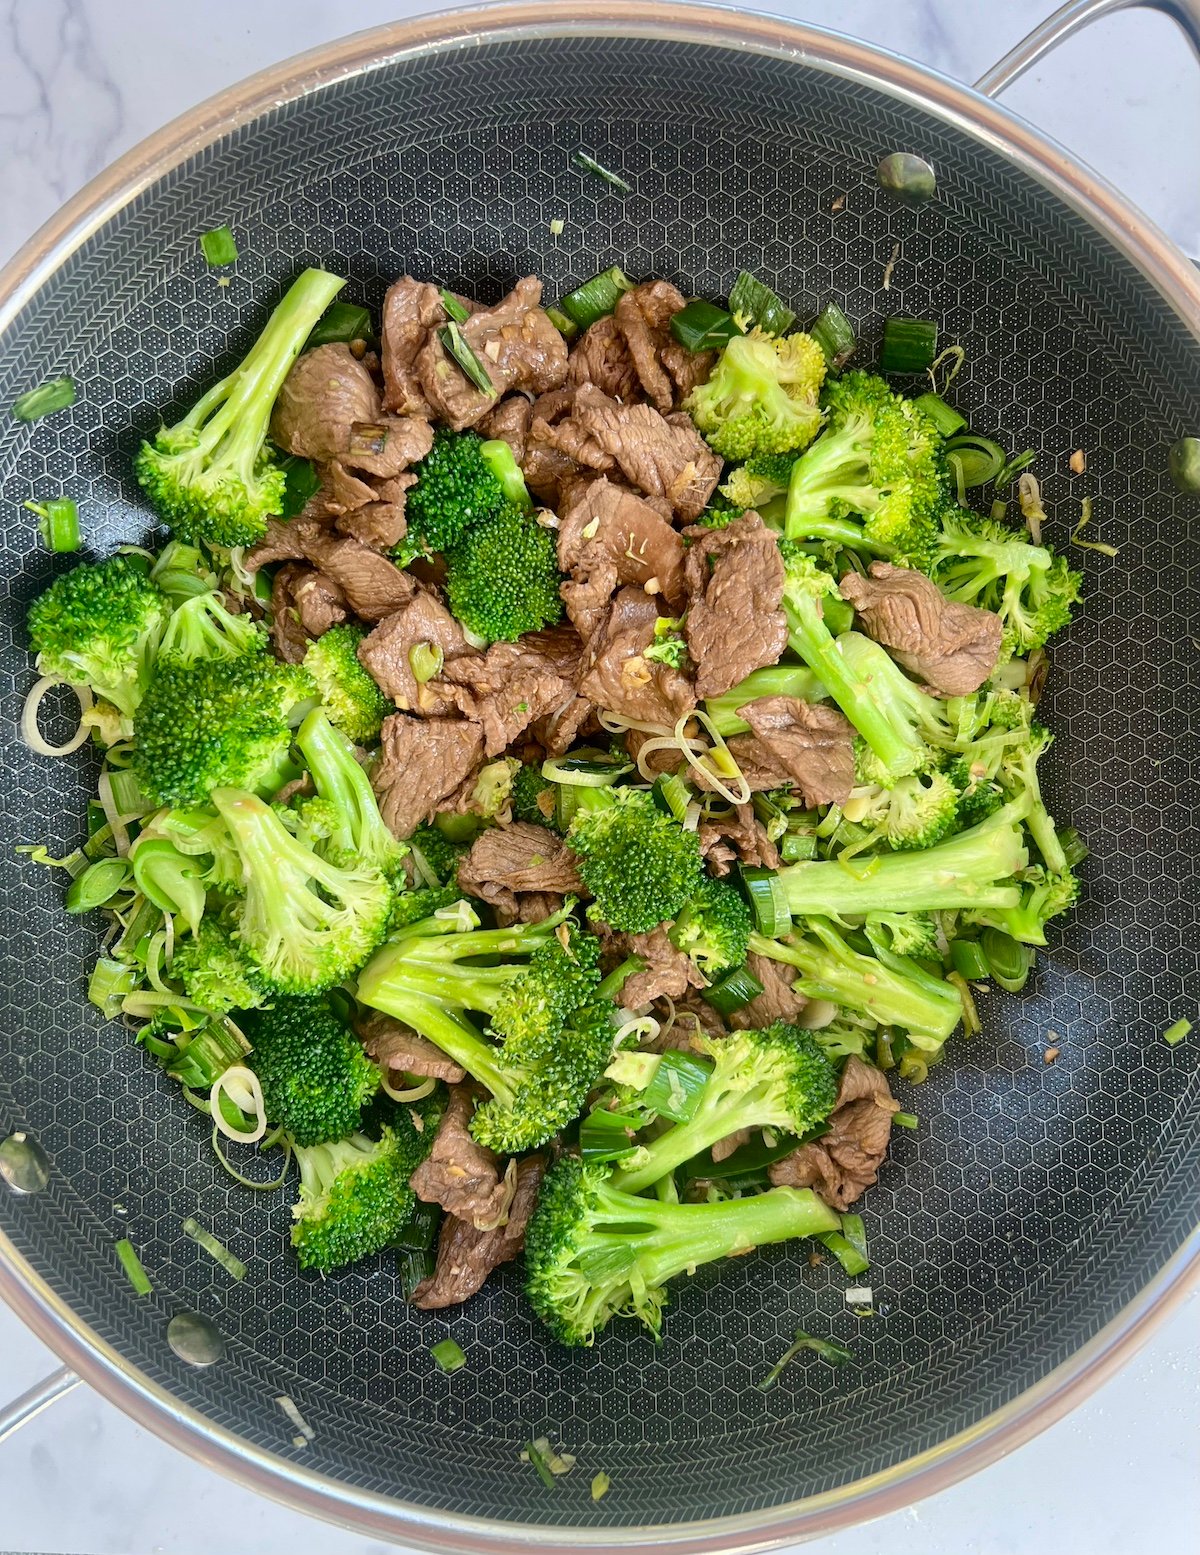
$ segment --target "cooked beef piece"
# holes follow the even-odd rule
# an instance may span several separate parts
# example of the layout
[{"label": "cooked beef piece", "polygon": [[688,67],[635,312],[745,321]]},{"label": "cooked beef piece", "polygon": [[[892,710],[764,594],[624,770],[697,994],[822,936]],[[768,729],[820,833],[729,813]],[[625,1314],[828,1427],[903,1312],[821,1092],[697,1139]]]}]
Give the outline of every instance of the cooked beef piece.
[{"label": "cooked beef piece", "polygon": [[398,1073],[438,1079],[456,1085],[465,1079],[465,1070],[433,1043],[413,1032],[390,1016],[372,1010],[355,1023],[355,1029],[367,1053],[381,1068]]},{"label": "cooked beef piece", "polygon": [[390,551],[407,535],[406,492],[417,480],[415,473],[405,472],[380,482],[372,499],[365,504],[340,513],[335,518],[335,525],[339,531],[371,549]]},{"label": "cooked beef piece", "polygon": [[282,560],[306,559],[341,588],[353,613],[366,621],[380,621],[410,599],[416,588],[414,580],[385,557],[353,539],[330,534],[321,521],[301,516],[289,522],[270,520],[265,538],[248,552],[244,563],[250,572]]},{"label": "cooked beef piece", "polygon": [[416,417],[385,416],[381,414],[372,420],[356,423],[351,429],[349,445],[338,461],[351,471],[361,471],[381,481],[401,474],[429,453],[433,442],[433,430],[429,421]]},{"label": "cooked beef piece", "polygon": [[443,801],[471,776],[482,759],[482,734],[478,725],[461,720],[421,719],[400,712],[384,719],[381,732],[381,753],[372,772],[372,783],[386,824],[398,838],[408,838],[421,822],[432,818]]},{"label": "cooked beef piece", "polygon": [[711,1146],[711,1154],[714,1162],[720,1162],[725,1160],[743,1146],[749,1142],[752,1136],[752,1131],[747,1128],[742,1128],[716,1142]]},{"label": "cooked beef piece", "polygon": [[311,575],[310,570],[301,564],[289,562],[279,567],[273,580],[271,599],[271,638],[277,656],[286,663],[299,664],[303,660],[311,639],[300,620],[295,591],[302,579]]},{"label": "cooked beef piece", "polygon": [[434,1275],[419,1283],[413,1295],[413,1304],[421,1310],[435,1310],[462,1303],[479,1290],[495,1267],[514,1258],[523,1248],[526,1228],[536,1204],[546,1164],[544,1156],[533,1155],[515,1164],[515,1187],[505,1223],[491,1230],[479,1231],[469,1222],[452,1215],[445,1218],[440,1231]]},{"label": "cooked beef piece", "polygon": [[528,822],[514,822],[507,827],[487,829],[479,835],[458,870],[458,884],[463,891],[505,911],[510,917],[520,915],[520,898],[530,893],[559,898],[566,895],[586,895],[572,855],[563,839],[544,827]]},{"label": "cooked beef piece", "polygon": [[897,661],[936,692],[949,696],[967,695],[979,688],[993,673],[1001,649],[1002,623],[996,613],[949,600],[925,574],[883,562],[872,562],[869,578],[850,571],[840,580],[841,596],[854,606],[866,634],[890,650]]},{"label": "cooked beef piece", "polygon": [[594,705],[627,719],[672,729],[681,714],[696,706],[693,684],[679,671],[643,657],[644,650],[654,642],[654,631],[659,612],[654,598],[637,588],[625,587],[615,595],[605,619],[587,643],[577,690]]},{"label": "cooked beef piece", "polygon": [[439,418],[457,429],[474,425],[513,388],[539,394],[558,387],[566,380],[567,348],[562,336],[539,306],[543,284],[536,276],[526,276],[494,308],[477,310],[459,328],[491,380],[494,392],[486,394],[475,387],[447,355],[436,332],[429,333],[415,363],[426,398]]},{"label": "cooked beef piece", "polygon": [[521,462],[527,485],[534,495],[559,510],[565,506],[564,497],[578,479],[591,479],[590,473],[582,471],[580,465],[558,447],[555,429],[569,414],[574,398],[574,389],[562,388],[539,396],[531,407],[531,418]]},{"label": "cooked beef piece", "polygon": [[779,867],[780,855],[768,836],[765,828],[755,815],[752,804],[748,803],[736,807],[730,814],[701,824],[697,832],[702,852],[714,874],[721,876],[727,874],[735,858],[751,866],[774,869]]},{"label": "cooked beef piece", "polygon": [[265,536],[245,554],[245,566],[252,572],[264,566],[273,565],[282,561],[308,560],[308,547],[329,534],[324,514],[309,513],[307,509],[291,520],[273,518],[268,521]]},{"label": "cooked beef piece", "polygon": [[483,438],[503,440],[508,443],[518,464],[523,460],[532,417],[532,404],[523,394],[514,394],[503,400],[481,420],[477,429]]},{"label": "cooked beef piece", "polygon": [[573,387],[590,384],[612,398],[624,401],[632,399],[639,390],[639,377],[622,329],[614,315],[606,315],[591,325],[576,343],[570,354],[567,382]]},{"label": "cooked beef piece", "polygon": [[412,670],[410,655],[413,648],[424,643],[441,649],[446,661],[472,653],[458,623],[434,593],[420,588],[396,611],[379,623],[358,646],[358,659],[382,690],[403,711],[417,712],[425,716],[439,716],[451,710],[452,702],[438,694],[432,683],[418,684]]},{"label": "cooked beef piece", "polygon": [[660,998],[679,999],[690,988],[705,987],[705,980],[689,957],[676,950],[668,937],[666,925],[658,925],[652,931],[636,934],[618,933],[602,928],[605,965],[614,967],[627,958],[636,955],[645,963],[644,968],[627,978],[617,1000],[626,1009],[637,1010]]},{"label": "cooked beef piece", "polygon": [[468,1126],[478,1102],[487,1094],[472,1083],[464,1083],[453,1086],[430,1153],[411,1176],[410,1185],[421,1200],[439,1204],[446,1212],[474,1225],[491,1226],[502,1214],[509,1196],[499,1157],[491,1150],[479,1145],[470,1135]]},{"label": "cooked beef piece", "polygon": [[448,321],[438,286],[405,276],[390,287],[385,297],[382,313],[382,366],[384,381],[384,405],[388,410],[404,414],[427,415],[430,410],[416,366],[417,358],[431,331]]},{"label": "cooked beef piece", "polygon": [[753,737],[788,774],[789,782],[799,788],[806,805],[810,807],[829,803],[844,804],[855,782],[854,745],[855,729],[837,709],[824,704],[811,704],[784,695],[753,700],[736,711],[750,726]]},{"label": "cooked beef piece", "polygon": [[633,362],[641,388],[657,409],[665,414],[681,403],[696,385],[706,381],[715,360],[715,352],[693,353],[673,338],[669,331],[670,319],[685,306],[685,298],[671,283],[661,280],[642,284],[624,295],[617,305],[615,317]]},{"label": "cooked beef piece", "polygon": [[738,857],[737,852],[730,841],[724,837],[721,827],[703,823],[698,829],[698,837],[702,856],[712,874],[721,878],[728,874]]},{"label": "cooked beef piece", "polygon": [[899,1109],[883,1073],[854,1055],[845,1062],[835,1108],[829,1120],[829,1132],[768,1167],[769,1180],[776,1185],[814,1188],[835,1210],[847,1210],[876,1180],[889,1143],[893,1116]]},{"label": "cooked beef piece", "polygon": [[[511,745],[535,720],[562,715],[577,701],[572,677],[583,647],[572,630],[556,628],[526,635],[516,643],[494,643],[484,655],[475,654],[446,665],[442,679],[432,684],[431,689],[468,717],[479,722],[483,729],[486,756],[497,755]],[[564,661],[561,644],[568,644],[568,656]]]},{"label": "cooked beef piece", "polygon": [[651,406],[620,404],[589,384],[577,389],[569,422],[616,464],[630,485],[648,495],[667,499],[678,519],[689,522],[699,517],[720,479],[721,461],[705,444],[686,415],[676,414],[665,418]]},{"label": "cooked beef piece", "polygon": [[290,370],[276,400],[271,420],[271,437],[277,445],[292,454],[324,463],[349,449],[354,424],[376,421],[381,412],[379,393],[370,372],[351,353],[346,343],[323,344],[299,356]]},{"label": "cooked beef piece", "polygon": [[547,716],[536,719],[530,727],[530,734],[548,757],[564,755],[574,742],[586,734],[600,731],[595,719],[595,710],[586,697],[573,696],[564,706]]},{"label": "cooked beef piece", "polygon": [[735,1029],[750,1030],[765,1028],[777,1020],[792,1022],[802,1013],[806,1002],[804,997],[794,992],[792,987],[797,975],[796,969],[752,952],[747,959],[748,969],[763,986],[764,992],[730,1016],[730,1023]]},{"label": "cooked beef piece", "polygon": [[681,536],[640,497],[602,477],[586,487],[571,507],[562,513],[558,534],[558,567],[572,578],[561,586],[567,612],[584,638],[592,636],[616,588],[623,584],[634,584],[663,601],[662,615],[678,615],[685,604],[684,547]]},{"label": "cooked beef piece", "polygon": [[784,567],[775,535],[764,526],[758,514],[750,512],[722,530],[696,526],[686,531],[691,543],[687,553],[686,574],[689,597],[686,631],[689,652],[696,665],[696,689],[699,698],[714,697],[733,687],[755,669],[777,663],[787,644],[787,622],[780,605],[784,584]]}]

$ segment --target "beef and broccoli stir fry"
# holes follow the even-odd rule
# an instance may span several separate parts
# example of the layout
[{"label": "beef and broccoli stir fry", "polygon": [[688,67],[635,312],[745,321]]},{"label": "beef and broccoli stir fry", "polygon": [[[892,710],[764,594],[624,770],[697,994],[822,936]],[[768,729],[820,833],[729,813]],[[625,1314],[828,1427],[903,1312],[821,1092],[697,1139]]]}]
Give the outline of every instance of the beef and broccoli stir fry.
[{"label": "beef and broccoli stir fry", "polygon": [[1075,900],[1082,844],[1047,813],[1037,766],[1051,739],[1035,715],[1049,637],[1068,623],[1081,581],[1003,502],[1012,473],[980,517],[959,414],[919,378],[896,381],[853,366],[820,325],[805,333],[765,287],[743,276],[728,310],[611,269],[548,310],[532,275],[492,307],[407,276],[388,289],[376,335],[321,270],[297,279],[243,363],[137,455],[136,479],[170,536],[67,571],[33,604],[28,624],[41,675],[25,724],[38,748],[36,702],[56,682],[74,686],[103,762],[86,843],[69,860],[68,911],[105,910],[112,925],[88,991],[211,1119],[215,1146],[275,1151],[275,1175],[299,1169],[290,1236],[301,1267],[326,1273],[387,1250],[418,1308],[454,1306],[523,1252],[529,1302],[564,1344],[587,1344],[617,1314],[659,1331],[669,1280],[702,1264],[783,1239],[820,1237],[851,1274],[866,1267],[855,1205],[879,1175],[899,1107],[892,1081],[921,1082],[959,1029],[978,1027],[976,992],[1022,988],[1050,923]]}]

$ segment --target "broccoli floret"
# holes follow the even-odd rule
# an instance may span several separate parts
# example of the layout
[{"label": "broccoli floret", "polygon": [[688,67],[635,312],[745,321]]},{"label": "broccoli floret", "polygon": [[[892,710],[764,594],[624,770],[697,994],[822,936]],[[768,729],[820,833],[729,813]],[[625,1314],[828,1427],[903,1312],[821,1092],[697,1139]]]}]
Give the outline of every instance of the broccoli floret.
[{"label": "broccoli floret", "polygon": [[590,913],[615,929],[632,933],[651,931],[659,922],[675,919],[700,888],[704,875],[697,833],[687,831],[661,810],[647,792],[631,789],[581,789],[580,802],[568,834],[581,877],[595,900]]},{"label": "broccoli floret", "polygon": [[473,634],[489,641],[516,641],[520,636],[560,621],[563,612],[554,532],[511,505],[506,504],[471,525],[449,553],[446,583],[447,601],[454,616]]},{"label": "broccoli floret", "polygon": [[452,906],[461,899],[461,893],[454,882],[444,886],[420,888],[400,891],[394,896],[389,923],[390,933],[414,924]]},{"label": "broccoli floret", "polygon": [[310,644],[302,664],[316,685],[318,694],[331,722],[356,744],[363,745],[377,741],[383,719],[396,709],[358,659],[357,648],[367,634],[363,628],[345,623],[334,626]]},{"label": "broccoli floret", "polygon": [[867,914],[865,928],[869,939],[874,943],[878,940],[899,956],[940,957],[938,946],[936,925],[932,917],[925,913],[880,911]]},{"label": "broccoli floret", "polygon": [[749,703],[761,698],[784,696],[811,703],[826,699],[828,693],[808,665],[778,664],[757,669],[728,691],[706,700],[705,707],[718,732],[724,737],[748,731],[749,725],[739,715],[739,710]]},{"label": "broccoli floret", "polygon": [[419,860],[420,867],[413,881],[419,885],[452,883],[461,859],[468,850],[469,845],[454,841],[436,824],[421,824],[408,839],[408,846],[415,862]]},{"label": "broccoli floret", "polygon": [[169,615],[169,601],[149,578],[143,557],[120,554],[98,563],[79,565],[57,580],[31,605],[28,615],[29,632],[41,673],[87,687],[128,717],[134,713],[148,684],[153,658]]},{"label": "broccoli floret", "polygon": [[810,1190],[783,1187],[733,1200],[700,1204],[680,1204],[629,1194],[614,1187],[609,1170],[566,1156],[547,1174],[526,1237],[527,1294],[538,1316],[560,1342],[572,1346],[588,1346],[614,1315],[637,1316],[658,1338],[667,1299],[666,1282],[692,1268],[760,1246],[838,1229],[839,1217]]},{"label": "broccoli floret", "polygon": [[744,461],[758,455],[777,454],[806,447],[822,425],[818,399],[826,368],[826,359],[819,345],[804,333],[772,338],[756,328],[746,335],[736,336],[725,346],[707,382],[691,391],[684,406],[709,444],[727,460]]},{"label": "broccoli floret", "polygon": [[1066,858],[1053,821],[1042,798],[1037,765],[1053,741],[1050,732],[1034,720],[1032,704],[1011,692],[998,692],[960,701],[963,708],[975,706],[974,719],[964,720],[964,734],[956,741],[951,777],[966,778],[977,798],[976,808],[991,814],[996,807],[991,800],[994,789],[1004,798],[1025,800],[1028,808],[1027,826],[1046,866],[1055,875],[1067,869]]},{"label": "broccoli floret", "polygon": [[834,1107],[838,1086],[832,1064],[809,1032],[779,1020],[763,1030],[738,1031],[716,1038],[698,1033],[691,1044],[713,1061],[713,1068],[692,1117],[669,1128],[622,1162],[612,1177],[613,1186],[629,1193],[640,1193],[722,1139],[742,1129],[769,1129],[803,1136],[823,1122]]},{"label": "broccoli floret", "polygon": [[1020,902],[1011,909],[990,909],[964,914],[965,921],[998,928],[1024,944],[1042,946],[1046,944],[1045,926],[1051,919],[1068,911],[1079,898],[1079,881],[1068,867],[1056,873],[1041,866],[1033,866],[1024,872],[1020,882]]},{"label": "broccoli floret", "polygon": [[923,970],[918,964],[889,950],[879,935],[873,944],[874,956],[861,954],[848,944],[843,932],[820,913],[837,909],[816,909],[785,943],[756,934],[751,935],[750,951],[797,967],[799,974],[795,987],[808,998],[830,1000],[856,1021],[903,1028],[914,1044],[928,1051],[938,1051],[958,1024],[962,1013],[960,996],[953,986]]},{"label": "broccoli floret", "polygon": [[943,772],[937,770],[903,777],[889,788],[875,788],[867,794],[858,793],[855,820],[876,838],[894,850],[925,849],[939,841],[955,827],[958,812],[959,794],[951,779]]},{"label": "broccoli floret", "polygon": [[709,980],[745,962],[752,921],[750,910],[741,894],[728,882],[706,876],[697,894],[685,907],[668,931],[670,939],[675,948],[688,956]]},{"label": "broccoli floret", "polygon": [[942,438],[930,420],[910,401],[894,393],[880,377],[853,371],[830,385],[826,394],[829,426],[793,466],[786,503],[785,533],[793,540],[819,539],[912,565],[924,566],[931,556],[948,493]]},{"label": "broccoli floret", "polygon": [[252,794],[234,789],[217,789],[211,800],[224,820],[241,863],[245,895],[232,905],[238,937],[257,962],[274,993],[315,993],[337,984],[361,966],[386,932],[392,905],[392,889],[385,877],[369,867],[342,868],[318,856],[289,833],[277,813]]},{"label": "broccoli floret", "polygon": [[526,762],[513,775],[511,793],[512,812],[515,820],[553,827],[555,785],[543,775],[540,764]]},{"label": "broccoli floret", "polygon": [[1005,796],[999,784],[967,754],[949,752],[944,756],[942,769],[959,794],[956,824],[963,828],[972,826],[985,819],[1003,805]]},{"label": "broccoli floret", "polygon": [[760,455],[731,471],[719,489],[722,495],[732,507],[740,512],[749,509],[761,510],[761,506],[785,495],[788,490],[792,469],[797,456],[794,451],[781,453]]},{"label": "broccoli floret", "polygon": [[160,660],[172,659],[186,663],[211,659],[229,659],[266,651],[267,639],[265,631],[250,615],[231,612],[217,591],[205,591],[186,599],[173,611],[162,636],[159,649]]},{"label": "broccoli floret", "polygon": [[[482,1143],[506,1154],[537,1147],[558,1132],[578,1114],[612,1051],[611,1005],[591,1000],[599,984],[598,943],[589,935],[569,930],[564,945],[557,932],[566,920],[565,910],[542,922],[504,930],[456,929],[450,921],[429,919],[399,933],[376,954],[358,977],[358,998],[364,1005],[384,1011],[438,1045],[492,1094],[471,1120],[471,1133]],[[498,1047],[489,1042],[465,1012],[489,1015],[491,1031],[503,1040]]]},{"label": "broccoli floret", "polygon": [[729,503],[718,489],[697,520],[698,525],[705,528],[722,529],[744,516],[745,508]]},{"label": "broccoli floret", "polygon": [[305,672],[296,666],[282,664],[262,652],[231,658],[202,659],[190,664],[177,659],[161,659],[135,716],[133,768],[142,788],[155,804],[202,804],[215,787],[239,787],[268,793],[278,786],[285,774],[292,735],[290,720],[298,705],[313,695],[315,687]]},{"label": "broccoli floret", "polygon": [[644,659],[665,664],[674,669],[683,669],[689,660],[686,640],[681,629],[683,625],[683,620],[669,617],[659,617],[655,623],[654,640],[641,654]]},{"label": "broccoli floret", "polygon": [[418,479],[406,495],[405,513],[409,527],[404,543],[410,555],[412,546],[427,552],[450,552],[471,526],[510,505],[493,469],[483,453],[484,444],[476,433],[438,428],[430,452],[411,469]]},{"label": "broccoli floret", "polygon": [[368,775],[355,756],[354,748],[345,735],[334,728],[321,707],[309,713],[297,732],[296,743],[313,780],[318,800],[329,808],[328,855],[337,862],[373,868],[392,880],[401,874],[409,850],[407,844],[397,839],[383,821]]},{"label": "broccoli floret", "polygon": [[950,509],[942,517],[941,532],[932,553],[929,574],[950,599],[996,612],[1004,625],[1003,648],[1005,655],[1024,655],[1041,646],[1071,620],[1073,606],[1081,599],[1082,577],[1048,547],[1033,545],[998,522]]},{"label": "broccoli floret", "polygon": [[380,1088],[380,1071],[367,1057],[360,1044],[322,997],[279,997],[268,1010],[254,1010],[240,1023],[252,1046],[248,1063],[260,1081],[267,1122],[285,1128],[295,1144],[305,1146],[343,1139],[360,1129],[362,1110]]},{"label": "broccoli floret", "polygon": [[286,476],[266,442],[273,404],[311,329],[344,284],[344,280],[316,269],[307,269],[294,281],[241,365],[201,397],[189,413],[173,427],[160,429],[153,442],[144,441],[135,461],[135,476],[164,522],[184,541],[200,540],[225,547],[253,544],[264,535],[268,517],[282,513]]},{"label": "broccoli floret", "polygon": [[336,1142],[294,1147],[301,1177],[300,1196],[292,1211],[294,1223],[290,1237],[301,1267],[330,1272],[383,1249],[396,1240],[413,1215],[417,1199],[409,1183],[413,1173],[430,1150],[442,1107],[440,1096],[436,1093],[421,1103],[396,1109],[391,1123],[383,1128],[377,1141],[360,1132]]},{"label": "broccoli floret", "polygon": [[189,997],[214,1014],[223,1014],[231,1010],[250,1010],[262,1004],[267,992],[262,972],[223,919],[205,915],[196,933],[177,941],[171,967],[172,976],[182,983]]}]

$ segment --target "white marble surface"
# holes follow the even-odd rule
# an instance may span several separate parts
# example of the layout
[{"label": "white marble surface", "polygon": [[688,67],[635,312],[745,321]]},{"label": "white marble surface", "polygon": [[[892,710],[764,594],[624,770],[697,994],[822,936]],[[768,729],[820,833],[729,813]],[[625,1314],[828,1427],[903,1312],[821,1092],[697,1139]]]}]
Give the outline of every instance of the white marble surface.
[{"label": "white marble surface", "polygon": [[[179,111],[283,55],[426,7],[372,0],[10,0],[0,10],[0,262],[98,169]],[[1200,1432],[1200,1297],[1193,1296],[1126,1370],[1068,1419],[971,1481],[907,1511],[809,1546],[822,1555],[873,1555],[888,1549],[946,1555],[1138,1555],[1152,1549],[1195,1550],[1200,1517],[1197,1437]],[[0,1447],[0,1550],[77,1555],[240,1555],[368,1555],[382,1546],[312,1522],[238,1490],[174,1453],[82,1388]],[[1012,90],[1007,100],[1122,188],[1189,253],[1200,256],[1200,72],[1168,20],[1153,13],[1113,16],[1046,62]],[[1050,9],[1054,0],[791,0],[761,6],[857,34],[973,80]],[[7,1311],[0,1308],[0,1400],[20,1392],[57,1363]]]}]

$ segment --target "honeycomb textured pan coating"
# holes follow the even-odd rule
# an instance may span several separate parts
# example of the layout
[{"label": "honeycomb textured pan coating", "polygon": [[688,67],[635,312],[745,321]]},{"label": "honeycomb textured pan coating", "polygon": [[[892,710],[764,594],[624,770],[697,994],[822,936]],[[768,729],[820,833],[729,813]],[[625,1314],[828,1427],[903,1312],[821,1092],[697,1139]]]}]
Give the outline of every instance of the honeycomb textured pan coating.
[{"label": "honeycomb textured pan coating", "polygon": [[[1165,482],[1165,445],[1200,424],[1200,358],[1126,262],[1029,181],[918,111],[808,67],[691,46],[597,40],[511,43],[381,69],[261,118],[164,180],[101,229],[27,309],[2,344],[0,403],[59,371],[78,379],[76,406],[29,429],[6,420],[0,433],[4,796],[0,826],[0,1134],[26,1127],[52,1157],[52,1186],[28,1200],[0,1195],[0,1225],[102,1338],[193,1407],[256,1444],[350,1484],[459,1513],[559,1524],[677,1521],[770,1506],[881,1470],[979,1421],[1079,1348],[1164,1264],[1194,1222],[1198,1192],[1196,1044],[1170,1049],[1158,1034],[1178,1015],[1194,1015],[1198,967],[1196,765],[1196,513]],[[17,842],[74,847],[93,780],[87,759],[36,760],[12,735],[31,678],[23,607],[66,563],[44,555],[21,499],[67,491],[79,500],[87,543],[99,553],[150,532],[127,471],[139,438],[238,358],[297,269],[318,263],[350,276],[346,296],[378,306],[388,281],[406,270],[491,301],[524,272],[545,276],[550,299],[611,262],[719,298],[742,266],[763,275],[808,318],[835,296],[872,350],[884,315],[932,316],[967,355],[954,397],[973,424],[1014,450],[1037,447],[1052,541],[1064,545],[1084,493],[1096,495],[1094,535],[1121,548],[1116,559],[1075,551],[1087,577],[1088,605],[1055,648],[1046,711],[1059,739],[1049,760],[1052,807],[1090,840],[1083,901],[1022,997],[983,996],[985,1031],[902,1101],[921,1118],[916,1132],[899,1131],[882,1182],[865,1199],[875,1316],[853,1316],[835,1263],[809,1268],[803,1248],[774,1249],[703,1274],[675,1294],[661,1345],[617,1322],[590,1353],[560,1351],[536,1327],[510,1267],[461,1313],[420,1315],[405,1308],[388,1257],[325,1281],[298,1273],[287,1247],[288,1194],[244,1192],[216,1167],[203,1125],[118,1026],[103,1024],[83,1000],[97,929],[61,915],[59,880],[13,854]],[[939,200],[917,213],[890,206],[872,180],[880,154],[916,149],[938,166]],[[165,1319],[183,1306],[211,1314],[227,1339],[227,1359],[204,1373],[186,1368],[163,1343]],[[835,1372],[810,1355],[767,1394],[754,1387],[799,1327],[849,1344],[857,1363]],[[546,1491],[518,1452],[541,1433],[580,1455],[577,1471]],[[227,289],[202,262],[198,234],[228,221],[241,251]],[[214,1230],[250,1269],[239,1286],[179,1229],[188,1214]],[[152,1297],[135,1299],[111,1249],[128,1234],[155,1283]],[[624,198],[569,161],[576,147],[623,174],[634,190]],[[426,1351],[449,1331],[468,1353],[468,1367],[446,1378]],[[277,1395],[290,1394],[316,1433],[301,1453]],[[602,1469],[613,1490],[593,1506],[587,1484]],[[1087,451],[1087,475],[1067,471],[1074,448]]]}]

